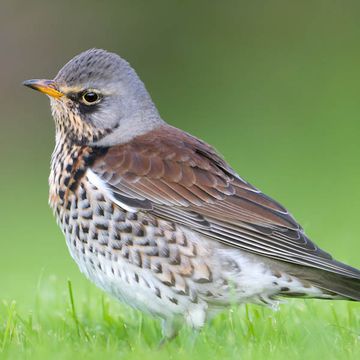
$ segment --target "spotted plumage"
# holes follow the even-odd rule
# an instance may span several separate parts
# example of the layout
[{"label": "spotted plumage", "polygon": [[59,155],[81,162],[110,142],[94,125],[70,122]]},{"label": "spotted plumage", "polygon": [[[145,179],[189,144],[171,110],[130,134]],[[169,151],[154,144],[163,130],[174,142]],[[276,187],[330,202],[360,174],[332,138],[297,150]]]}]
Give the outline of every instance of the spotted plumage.
[{"label": "spotted plumage", "polygon": [[77,56],[62,68],[54,80],[32,80],[24,83],[49,95],[56,126],[56,145],[52,158],[50,179],[50,204],[65,236],[69,251],[83,273],[105,291],[133,306],[165,319],[164,335],[170,337],[177,333],[175,324],[185,322],[195,328],[201,328],[206,320],[231,303],[245,303],[250,302],[275,306],[277,297],[284,296],[360,300],[360,271],[337,261],[310,241],[292,215],[281,205],[267,196],[243,179],[206,143],[180,130],[167,125],[161,118],[144,86],[128,63],[116,55],[102,50],[93,49]]}]

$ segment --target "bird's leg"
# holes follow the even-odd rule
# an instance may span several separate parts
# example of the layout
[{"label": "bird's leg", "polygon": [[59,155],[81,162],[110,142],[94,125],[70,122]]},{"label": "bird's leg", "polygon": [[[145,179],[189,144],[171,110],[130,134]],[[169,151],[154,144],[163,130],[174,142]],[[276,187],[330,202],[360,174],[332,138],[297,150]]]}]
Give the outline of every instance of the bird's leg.
[{"label": "bird's leg", "polygon": [[181,326],[180,322],[173,318],[171,319],[163,319],[162,322],[162,336],[163,336],[160,342],[158,347],[160,348],[166,343],[172,340],[177,336]]},{"label": "bird's leg", "polygon": [[199,335],[202,329],[203,328],[194,328],[190,337],[187,342],[187,347],[189,350],[193,350],[194,348]]}]

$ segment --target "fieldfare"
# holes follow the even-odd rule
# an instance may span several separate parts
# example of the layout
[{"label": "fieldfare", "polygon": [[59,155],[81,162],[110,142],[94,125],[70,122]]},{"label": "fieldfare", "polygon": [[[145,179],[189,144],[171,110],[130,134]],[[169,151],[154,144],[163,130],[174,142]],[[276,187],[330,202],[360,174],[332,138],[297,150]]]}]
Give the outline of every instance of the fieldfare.
[{"label": "fieldfare", "polygon": [[176,334],[178,323],[184,322],[197,329],[221,309],[235,302],[275,305],[278,297],[305,297],[310,298],[360,300],[360,271],[333,259],[331,255],[317,247],[307,236],[294,218],[285,208],[240,177],[211,146],[183,131],[169,125],[161,118],[144,85],[130,65],[116,54],[92,48],[75,57],[64,66],[53,80],[28,80],[24,84],[49,96],[56,127],[56,143],[51,162],[49,201],[65,237],[70,253],[83,273],[98,286],[118,299],[163,319],[164,336],[170,338]]}]

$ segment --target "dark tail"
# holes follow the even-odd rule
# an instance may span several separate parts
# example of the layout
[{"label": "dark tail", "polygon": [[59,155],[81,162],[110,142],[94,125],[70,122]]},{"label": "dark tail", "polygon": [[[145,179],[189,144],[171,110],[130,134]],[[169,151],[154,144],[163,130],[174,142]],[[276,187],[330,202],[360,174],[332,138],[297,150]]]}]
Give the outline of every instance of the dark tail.
[{"label": "dark tail", "polygon": [[[360,271],[357,269],[332,259],[328,259],[329,263],[336,265],[337,269],[343,269],[343,273],[329,271],[313,267],[287,263],[283,262],[280,269],[285,271],[287,273],[296,277],[300,280],[304,281],[304,284],[308,283],[322,290],[325,295],[329,295],[335,299],[343,299],[355,301],[360,301]],[[290,292],[284,296],[293,296]],[[278,269],[280,264],[278,262]]]},{"label": "dark tail", "polygon": [[319,288],[325,291],[335,295],[339,295],[345,299],[350,300],[356,301],[360,301],[360,279],[356,278],[347,277],[333,273],[321,271],[324,274],[319,274],[311,279],[309,279],[310,282]]},{"label": "dark tail", "polygon": [[344,265],[349,270],[353,270],[353,276],[348,276],[324,270],[308,267],[298,267],[297,271],[293,274],[300,279],[310,282],[313,285],[321,289],[326,293],[335,297],[342,298],[347,300],[360,301],[360,274],[359,270],[350,267],[334,260],[338,264]]}]

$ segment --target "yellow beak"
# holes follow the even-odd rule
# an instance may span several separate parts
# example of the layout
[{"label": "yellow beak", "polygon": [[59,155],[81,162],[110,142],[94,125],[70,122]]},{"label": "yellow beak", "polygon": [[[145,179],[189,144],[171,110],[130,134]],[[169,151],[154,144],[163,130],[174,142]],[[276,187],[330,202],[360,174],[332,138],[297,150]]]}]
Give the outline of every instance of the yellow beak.
[{"label": "yellow beak", "polygon": [[23,85],[39,91],[54,98],[59,98],[63,96],[64,94],[58,90],[56,84],[53,80],[39,79],[31,79],[33,80],[28,80],[23,82]]}]

